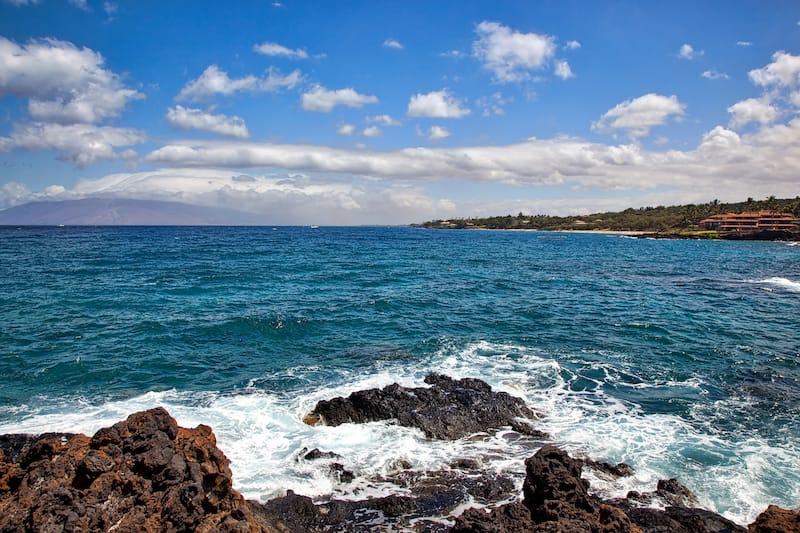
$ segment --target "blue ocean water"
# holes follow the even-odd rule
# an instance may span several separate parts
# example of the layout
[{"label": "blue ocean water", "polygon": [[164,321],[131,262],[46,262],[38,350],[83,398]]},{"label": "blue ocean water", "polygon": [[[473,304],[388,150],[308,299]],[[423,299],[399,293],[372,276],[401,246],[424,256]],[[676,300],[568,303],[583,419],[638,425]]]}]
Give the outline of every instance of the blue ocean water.
[{"label": "blue ocean water", "polygon": [[[419,469],[440,467],[453,457],[475,456],[487,467],[522,477],[521,459],[533,453],[506,432],[479,441],[429,442],[417,431],[385,424],[311,429],[300,421],[317,400],[363,388],[396,382],[418,386],[429,371],[483,378],[496,388],[524,397],[545,416],[540,425],[572,453],[635,466],[636,476],[621,480],[592,478],[592,487],[605,495],[624,495],[629,489],[652,490],[657,479],[675,477],[696,492],[704,505],[744,524],[771,503],[794,508],[800,501],[800,247],[784,243],[651,240],[596,234],[372,228],[67,227],[63,228],[0,228],[0,432],[95,431],[143,408],[164,404],[182,425],[210,424],[232,463],[235,486],[248,497],[266,499],[290,489],[313,496],[355,497],[395,490],[374,480],[392,461],[404,457]],[[359,478],[347,487],[293,459],[303,446],[337,451]]]}]

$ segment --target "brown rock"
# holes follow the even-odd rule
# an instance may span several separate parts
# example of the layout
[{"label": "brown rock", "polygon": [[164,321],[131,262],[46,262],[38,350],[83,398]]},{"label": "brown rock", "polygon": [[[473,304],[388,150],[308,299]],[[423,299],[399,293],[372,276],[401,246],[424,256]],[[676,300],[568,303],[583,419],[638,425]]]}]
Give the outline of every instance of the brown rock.
[{"label": "brown rock", "polygon": [[252,512],[251,506],[232,487],[228,460],[216,446],[214,434],[207,425],[192,429],[179,428],[175,421],[162,407],[135,414],[109,428],[100,429],[92,438],[82,435],[65,438],[58,436],[31,437],[30,442],[19,448],[18,464],[0,461],[0,531],[91,531],[142,532],[216,531],[245,532],[275,531],[279,524]]},{"label": "brown rock", "polygon": [[748,531],[751,533],[800,533],[800,512],[788,510],[772,505],[770,505],[765,511],[761,513],[749,527]]}]

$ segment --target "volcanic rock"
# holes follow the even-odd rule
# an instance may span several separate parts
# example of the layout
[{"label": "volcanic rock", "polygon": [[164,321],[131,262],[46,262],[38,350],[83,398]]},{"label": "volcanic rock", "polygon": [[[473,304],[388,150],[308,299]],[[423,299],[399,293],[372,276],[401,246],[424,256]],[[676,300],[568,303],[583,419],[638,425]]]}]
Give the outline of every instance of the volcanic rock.
[{"label": "volcanic rock", "polygon": [[773,505],[770,505],[765,511],[761,513],[749,527],[749,533],[800,533],[800,512],[787,510]]},{"label": "volcanic rock", "polygon": [[519,418],[535,419],[539,417],[523,401],[504,392],[494,392],[489,385],[479,379],[467,378],[456,380],[440,374],[430,374],[424,380],[430,387],[407,388],[394,383],[382,389],[371,389],[354,392],[346,398],[341,397],[320,401],[303,420],[312,425],[321,424],[335,426],[345,423],[361,423],[394,419],[399,425],[420,428],[429,439],[456,439],[514,424],[517,428],[532,432],[530,426],[517,423]]},{"label": "volcanic rock", "polygon": [[[459,517],[451,530],[457,532],[505,532],[522,531],[545,532],[618,532],[632,533],[642,531],[646,533],[745,533],[745,529],[713,512],[683,505],[695,501],[691,492],[675,480],[660,481],[656,492],[647,494],[674,502],[663,511],[634,505],[635,501],[629,499],[604,501],[588,493],[589,483],[580,477],[583,461],[571,458],[563,451],[548,444],[526,461],[526,477],[523,487],[524,501],[501,506],[490,513],[476,509],[469,509]],[[762,520],[767,523],[775,517],[776,523],[784,524],[791,520],[791,512],[780,510]]]},{"label": "volcanic rock", "polygon": [[50,434],[24,439],[6,440],[0,464],[0,531],[89,531],[144,532],[213,531],[238,532],[274,531],[278,524],[266,519],[257,520],[247,502],[232,487],[228,460],[218,448],[211,428],[201,425],[194,429],[179,428],[175,420],[161,407],[131,415],[127,420],[100,430],[94,436]]}]

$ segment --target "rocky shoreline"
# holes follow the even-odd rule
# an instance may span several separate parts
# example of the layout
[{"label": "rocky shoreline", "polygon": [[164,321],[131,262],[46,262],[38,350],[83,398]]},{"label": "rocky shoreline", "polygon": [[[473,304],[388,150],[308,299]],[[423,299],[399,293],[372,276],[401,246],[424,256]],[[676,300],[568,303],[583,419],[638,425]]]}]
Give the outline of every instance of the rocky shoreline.
[{"label": "rocky shoreline", "polygon": [[[89,437],[81,434],[0,435],[0,532],[144,531],[253,532],[354,531],[397,530],[418,531],[665,532],[800,532],[800,513],[771,506],[746,528],[710,511],[698,508],[696,498],[675,479],[660,481],[651,493],[630,492],[624,499],[604,500],[592,494],[581,474],[587,468],[611,477],[630,476],[634,471],[626,464],[613,465],[568,456],[535,427],[538,414],[520,399],[497,391],[478,379],[455,380],[435,373],[425,379],[429,387],[407,388],[396,384],[319,402],[304,421],[313,425],[386,421],[418,428],[430,439],[478,438],[504,428],[538,444],[539,450],[525,461],[525,476],[521,496],[515,481],[501,474],[484,471],[475,459],[458,459],[436,471],[419,472],[401,461],[379,481],[397,484],[398,494],[371,499],[318,501],[291,492],[263,503],[246,500],[233,488],[228,459],[218,447],[211,427],[182,428],[162,407],[132,414],[126,419]],[[303,449],[295,460],[315,463],[339,483],[351,483],[353,477],[333,451]]]}]

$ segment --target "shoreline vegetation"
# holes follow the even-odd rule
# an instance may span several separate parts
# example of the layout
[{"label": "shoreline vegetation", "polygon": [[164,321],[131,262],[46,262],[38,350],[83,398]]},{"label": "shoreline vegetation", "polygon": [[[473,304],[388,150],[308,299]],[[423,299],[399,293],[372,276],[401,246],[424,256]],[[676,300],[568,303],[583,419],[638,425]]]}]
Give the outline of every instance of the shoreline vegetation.
[{"label": "shoreline vegetation", "polygon": [[[633,476],[636,471],[626,463],[612,464],[570,456],[535,426],[540,415],[520,398],[494,390],[479,378],[456,379],[433,373],[424,380],[428,386],[410,389],[396,384],[320,401],[303,421],[311,426],[388,421],[420,429],[429,440],[480,439],[508,427],[518,438],[529,440],[532,455],[525,460],[525,477],[521,488],[504,472],[486,471],[478,461],[458,458],[436,470],[416,470],[408,460],[401,460],[374,481],[388,481],[398,486],[397,494],[363,499],[313,499],[290,491],[264,502],[247,500],[234,488],[228,460],[209,426],[184,428],[161,406],[135,414],[90,436],[80,434],[0,435],[0,531],[166,531],[245,532],[365,531],[488,532],[537,531],[680,533],[770,533],[800,531],[800,513],[770,505],[746,528],[700,506],[698,498],[677,479],[660,480],[651,492],[630,491],[624,498],[604,499],[591,492],[584,470],[609,479]],[[341,485],[351,483],[356,475],[345,468],[346,458],[333,451],[301,448],[292,460],[312,465]]]},{"label": "shoreline vegetation", "polygon": [[716,200],[703,204],[633,208],[617,212],[604,212],[578,216],[525,215],[521,212],[517,215],[430,220],[413,226],[432,229],[518,230],[619,234],[641,237],[675,239],[743,239],[766,240],[800,240],[800,224],[796,230],[777,232],[753,232],[746,235],[729,233],[703,228],[700,222],[714,215],[766,211],[786,213],[800,219],[800,197],[781,199],[771,196],[763,201],[750,198],[743,202],[723,203]]}]

